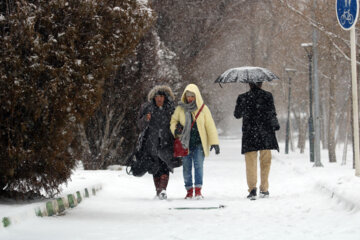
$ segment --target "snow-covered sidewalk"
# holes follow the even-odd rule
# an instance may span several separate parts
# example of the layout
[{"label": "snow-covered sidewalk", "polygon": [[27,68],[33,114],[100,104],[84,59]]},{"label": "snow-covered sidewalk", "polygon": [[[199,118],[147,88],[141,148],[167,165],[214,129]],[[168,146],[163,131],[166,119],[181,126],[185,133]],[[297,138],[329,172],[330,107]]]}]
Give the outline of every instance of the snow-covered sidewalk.
[{"label": "snow-covered sidewalk", "polygon": [[[87,199],[77,207],[67,211],[64,216],[32,218],[5,229],[0,229],[0,240],[51,239],[133,239],[185,239],[273,239],[360,240],[359,220],[360,216],[360,178],[354,176],[354,171],[350,165],[342,166],[338,163],[330,164],[326,162],[326,152],[322,153],[324,168],[314,168],[308,161],[308,153],[302,154],[293,153],[286,155],[273,152],[273,161],[270,174],[270,199],[246,200],[247,191],[244,158],[240,153],[241,142],[237,140],[221,139],[221,154],[217,156],[213,155],[205,160],[203,195],[205,200],[184,200],[185,192],[183,185],[182,168],[178,168],[170,177],[167,202],[154,199],[154,189],[151,174],[138,178],[126,175],[125,171],[76,171],[69,186],[65,191],[71,191],[72,186],[85,186],[101,182],[103,187],[96,197]],[[225,204],[226,208],[205,210],[173,210],[177,207],[214,207]],[[12,206],[0,205],[0,211]]]}]

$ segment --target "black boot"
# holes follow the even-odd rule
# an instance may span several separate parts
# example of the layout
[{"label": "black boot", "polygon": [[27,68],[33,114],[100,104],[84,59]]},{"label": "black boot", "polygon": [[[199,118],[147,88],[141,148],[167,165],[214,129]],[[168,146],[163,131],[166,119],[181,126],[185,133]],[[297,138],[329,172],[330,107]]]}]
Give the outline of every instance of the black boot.
[{"label": "black boot", "polygon": [[160,182],[159,187],[160,191],[159,195],[159,199],[164,200],[162,199],[167,199],[167,195],[166,190],[168,183],[169,179],[169,175],[165,174],[164,174],[160,176]]},{"label": "black boot", "polygon": [[156,196],[160,196],[159,195],[161,191],[160,186],[160,177],[157,177],[153,176],[154,183],[156,191]]},{"label": "black boot", "polygon": [[253,188],[250,192],[248,196],[246,197],[251,200],[256,200],[257,193],[257,189],[255,188]]},{"label": "black boot", "polygon": [[269,196],[269,191],[260,191],[259,197],[262,198],[268,198]]}]

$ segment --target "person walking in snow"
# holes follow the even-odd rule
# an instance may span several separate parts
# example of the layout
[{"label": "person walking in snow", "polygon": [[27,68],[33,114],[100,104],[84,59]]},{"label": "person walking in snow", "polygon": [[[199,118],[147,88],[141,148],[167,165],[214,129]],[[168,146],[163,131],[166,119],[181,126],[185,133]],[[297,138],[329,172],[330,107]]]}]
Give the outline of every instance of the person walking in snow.
[{"label": "person walking in snow", "polygon": [[[184,148],[189,150],[189,154],[183,158],[183,174],[185,186],[187,192],[185,199],[193,198],[194,190],[195,188],[195,198],[199,199],[203,198],[201,191],[203,183],[203,165],[205,156],[209,156],[209,150],[215,149],[216,154],[220,153],[219,143],[217,130],[209,108],[204,103],[198,87],[194,84],[189,84],[186,87],[182,95],[181,100],[172,115],[170,125],[171,131],[175,137],[180,137],[181,144]],[[193,187],[192,165],[194,165],[195,182]],[[193,125],[192,124],[195,118],[196,119]]]},{"label": "person walking in snow", "polygon": [[170,87],[164,85],[160,85],[155,87],[148,93],[148,101],[141,106],[138,119],[138,126],[140,130],[145,130],[142,155],[145,160],[151,162],[148,172],[153,175],[153,179],[156,190],[156,195],[160,200],[167,199],[167,195],[166,191],[169,179],[169,172],[173,172],[172,160],[173,158],[173,145],[174,139],[170,129],[170,120],[174,110],[174,95]]},{"label": "person walking in snow", "polygon": [[275,149],[279,151],[279,148],[276,137],[275,132],[280,129],[276,114],[273,97],[271,93],[261,89],[263,83],[249,83],[250,87],[249,91],[238,96],[234,113],[235,118],[239,119],[243,117],[242,136],[242,148],[241,153],[245,154],[246,170],[247,181],[249,194],[247,198],[255,200],[257,195],[257,161],[258,151],[260,154],[260,172],[261,176],[260,193],[260,197],[269,197],[269,192],[268,190],[269,186],[268,179],[270,170],[271,160],[271,149]]}]

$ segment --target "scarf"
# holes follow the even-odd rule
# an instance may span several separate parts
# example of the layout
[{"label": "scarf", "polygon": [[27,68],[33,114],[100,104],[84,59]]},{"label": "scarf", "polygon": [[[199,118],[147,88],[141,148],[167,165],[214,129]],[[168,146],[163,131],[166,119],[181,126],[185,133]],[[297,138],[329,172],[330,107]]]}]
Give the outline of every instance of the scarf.
[{"label": "scarf", "polygon": [[182,107],[184,109],[185,115],[185,125],[183,129],[182,134],[180,138],[180,140],[184,149],[188,149],[189,147],[190,135],[192,120],[191,116],[191,112],[195,111],[197,109],[196,100],[195,100],[192,102],[187,104],[182,102],[179,102],[178,105]]}]

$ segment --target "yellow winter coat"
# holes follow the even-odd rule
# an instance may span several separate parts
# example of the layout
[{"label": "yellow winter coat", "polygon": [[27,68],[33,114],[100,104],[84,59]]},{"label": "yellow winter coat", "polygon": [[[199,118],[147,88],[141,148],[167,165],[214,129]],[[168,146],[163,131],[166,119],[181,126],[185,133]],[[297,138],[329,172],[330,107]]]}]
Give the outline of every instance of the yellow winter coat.
[{"label": "yellow winter coat", "polygon": [[[209,150],[211,145],[219,145],[218,135],[216,127],[209,108],[205,105],[198,117],[196,121],[198,129],[202,144],[203,149],[205,156],[209,156]],[[186,125],[185,124],[185,113],[183,107],[177,106],[171,118],[170,125],[171,132],[175,137],[175,133],[176,126],[179,121],[182,126]],[[192,114],[193,120],[202,105],[204,103],[202,97],[198,88],[195,84],[189,84],[185,89],[182,95],[181,100],[182,102],[186,103],[185,91],[190,91],[195,93],[197,109]]]}]

